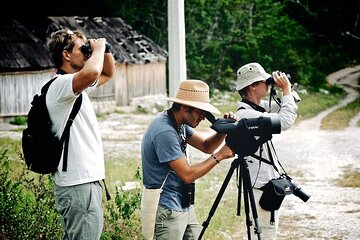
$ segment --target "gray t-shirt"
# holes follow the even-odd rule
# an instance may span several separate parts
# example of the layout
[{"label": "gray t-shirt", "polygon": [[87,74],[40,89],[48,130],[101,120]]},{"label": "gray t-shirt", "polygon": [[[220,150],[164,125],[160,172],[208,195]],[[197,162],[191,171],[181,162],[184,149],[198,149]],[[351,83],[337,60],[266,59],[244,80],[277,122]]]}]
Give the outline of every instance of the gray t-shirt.
[{"label": "gray t-shirt", "polygon": [[[181,151],[181,139],[179,133],[173,126],[165,111],[158,114],[149,126],[143,137],[141,145],[143,183],[146,188],[155,189],[160,188],[166,177],[166,179],[160,199],[160,205],[165,208],[177,211],[186,211],[187,209],[181,207],[181,196],[184,183],[182,181],[176,174],[175,172],[170,169],[168,162],[175,160],[184,156],[186,154]],[[194,129],[187,125],[184,125],[185,131],[185,139],[190,137],[194,134]]]}]

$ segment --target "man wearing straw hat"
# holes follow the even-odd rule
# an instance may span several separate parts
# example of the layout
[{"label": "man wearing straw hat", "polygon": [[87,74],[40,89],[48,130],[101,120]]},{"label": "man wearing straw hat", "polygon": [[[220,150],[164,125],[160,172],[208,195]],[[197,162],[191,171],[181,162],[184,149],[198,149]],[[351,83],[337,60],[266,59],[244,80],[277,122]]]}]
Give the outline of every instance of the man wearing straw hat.
[{"label": "man wearing straw hat", "polygon": [[[205,82],[198,80],[186,80],[181,82],[176,97],[166,99],[174,103],[171,108],[161,113],[152,121],[143,137],[141,145],[143,181],[144,187],[142,199],[142,208],[148,208],[146,199],[147,194],[151,189],[156,190],[162,189],[158,192],[159,199],[158,204],[155,209],[156,213],[155,228],[153,233],[150,229],[150,235],[144,234],[145,219],[142,219],[143,231],[143,235],[147,238],[153,238],[152,234],[154,234],[156,239],[172,240],[183,239],[196,239],[200,233],[201,229],[195,214],[193,206],[194,202],[195,180],[203,176],[223,160],[234,156],[232,150],[225,144],[218,151],[217,149],[224,142],[225,134],[215,133],[208,136],[203,136],[194,130],[205,117],[205,112],[210,112],[220,114],[219,110],[209,103],[209,87]],[[187,144],[203,152],[211,155],[203,161],[190,165],[187,156]],[[234,118],[233,113],[224,114],[224,118]]]}]

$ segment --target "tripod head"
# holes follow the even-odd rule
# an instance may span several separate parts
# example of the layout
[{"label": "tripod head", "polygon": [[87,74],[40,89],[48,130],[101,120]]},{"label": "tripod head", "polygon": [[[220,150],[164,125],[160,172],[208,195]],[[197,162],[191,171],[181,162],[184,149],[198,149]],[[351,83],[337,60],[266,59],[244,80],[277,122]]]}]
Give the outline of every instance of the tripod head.
[{"label": "tripod head", "polygon": [[[226,139],[226,144],[237,154],[242,157],[250,155],[255,152],[258,148],[262,144],[272,138],[272,134],[277,134],[281,132],[281,124],[278,118],[263,117],[255,118],[244,118],[238,121],[234,119],[217,118],[209,112],[206,112],[206,117],[212,124],[211,128],[217,132],[223,134],[227,134]],[[260,137],[257,139],[254,137],[256,136]]]}]

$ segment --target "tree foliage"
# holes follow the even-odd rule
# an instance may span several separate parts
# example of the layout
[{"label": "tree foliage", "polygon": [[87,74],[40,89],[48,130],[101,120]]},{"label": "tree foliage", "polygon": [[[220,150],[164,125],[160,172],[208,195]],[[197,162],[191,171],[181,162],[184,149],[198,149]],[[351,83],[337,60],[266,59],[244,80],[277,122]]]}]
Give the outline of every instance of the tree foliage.
[{"label": "tree foliage", "polygon": [[[305,53],[302,48],[309,39],[309,34],[299,25],[295,21],[290,19],[287,15],[282,14],[283,9],[282,5],[271,0],[261,1],[260,0],[254,1],[241,0],[235,1],[220,1],[212,0],[210,1],[202,1],[203,5],[199,4],[197,8],[186,9],[187,18],[187,56],[190,77],[202,76],[205,80],[213,85],[223,88],[229,85],[229,81],[236,78],[234,73],[241,65],[254,61],[259,62],[269,71],[280,69],[294,74],[295,70],[306,68]],[[192,2],[194,3],[198,1],[186,1],[190,6]]]},{"label": "tree foliage", "polygon": [[[204,80],[214,87],[221,89],[228,88],[232,80],[236,79],[236,70],[242,65],[252,61],[260,62],[269,71],[280,69],[292,75],[292,81],[317,88],[325,83],[324,76],[332,72],[349,65],[359,63],[360,54],[360,0],[327,1],[289,0],[184,0],[185,7],[186,49],[188,78],[195,78]],[[166,50],[168,43],[167,6],[169,1],[163,0],[142,1],[138,0],[108,0],[102,1],[92,0],[88,1],[82,0],[75,1],[65,0],[58,6],[54,8],[44,0],[33,2],[19,0],[10,4],[5,12],[11,15],[20,15],[17,6],[21,6],[32,14],[34,22],[37,16],[115,16],[120,17],[137,31],[149,37]]]},{"label": "tree foliage", "polygon": [[[359,4],[348,2],[328,1],[320,3],[307,1],[271,0],[185,0],[186,52],[188,78],[195,78],[205,80],[209,85],[222,89],[227,89],[236,77],[236,70],[244,64],[254,61],[260,62],[268,71],[281,70],[291,74],[292,81],[317,88],[325,84],[325,75],[358,60],[360,56],[349,49],[359,44],[359,27],[356,21],[359,17]],[[166,1],[151,1],[123,1],[120,8],[119,16],[140,31],[151,37],[162,47],[167,48],[167,6]],[[344,12],[348,14],[346,20],[342,17]],[[147,9],[139,15],[140,9]]]}]

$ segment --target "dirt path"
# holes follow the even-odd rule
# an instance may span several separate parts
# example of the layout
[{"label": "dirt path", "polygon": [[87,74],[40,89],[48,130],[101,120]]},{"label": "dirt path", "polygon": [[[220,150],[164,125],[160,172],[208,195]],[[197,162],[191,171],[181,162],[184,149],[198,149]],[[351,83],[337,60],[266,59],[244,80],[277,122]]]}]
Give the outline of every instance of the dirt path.
[{"label": "dirt path", "polygon": [[340,104],[328,109],[311,119],[307,120],[285,132],[281,133],[281,137],[273,139],[275,146],[289,146],[287,147],[277,147],[278,154],[283,160],[285,167],[303,189],[312,196],[306,204],[294,195],[287,197],[281,210],[279,233],[279,239],[356,239],[360,239],[360,188],[342,188],[335,185],[336,179],[342,174],[345,169],[360,169],[360,128],[354,126],[360,117],[360,113],[355,117],[348,128],[342,131],[324,131],[320,130],[321,119],[334,110],[352,101],[358,96],[358,92],[348,86],[358,86],[356,81],[360,75],[360,67],[346,71],[342,70],[331,75],[329,81],[343,84],[349,95]]}]

